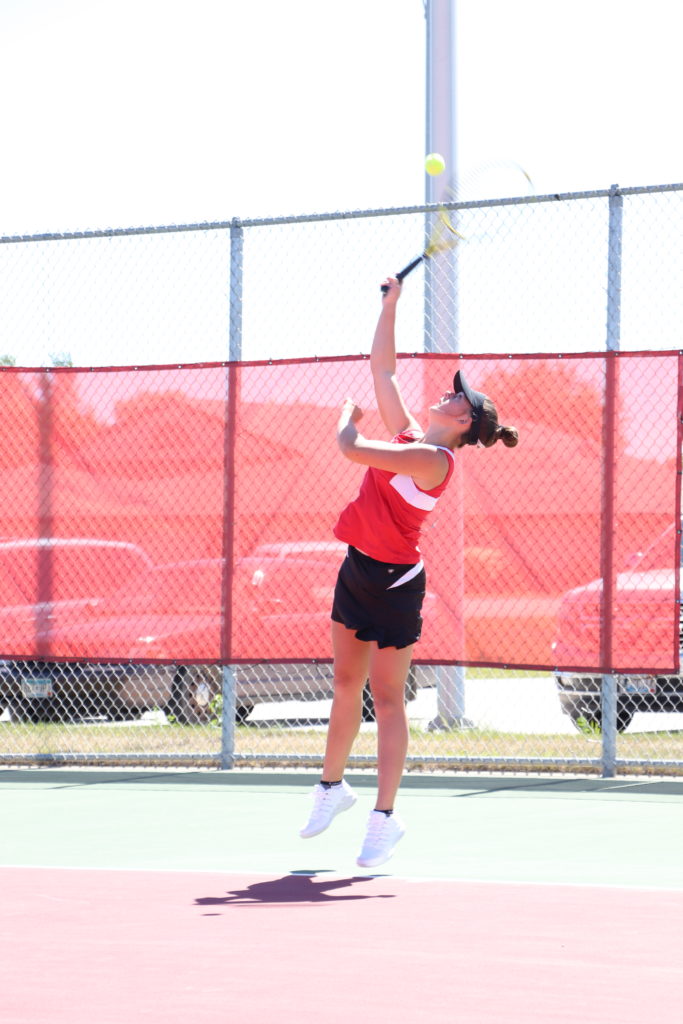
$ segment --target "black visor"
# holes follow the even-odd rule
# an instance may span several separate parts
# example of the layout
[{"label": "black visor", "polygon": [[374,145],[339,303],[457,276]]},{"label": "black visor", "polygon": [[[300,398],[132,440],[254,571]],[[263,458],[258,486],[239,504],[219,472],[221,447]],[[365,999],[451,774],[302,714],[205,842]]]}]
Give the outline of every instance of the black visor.
[{"label": "black visor", "polygon": [[472,389],[467,382],[462,371],[457,371],[453,380],[453,386],[456,393],[463,393],[472,407],[472,425],[464,442],[469,445],[476,445],[480,439],[481,434],[485,431],[485,425],[487,418],[484,407],[486,396]]}]

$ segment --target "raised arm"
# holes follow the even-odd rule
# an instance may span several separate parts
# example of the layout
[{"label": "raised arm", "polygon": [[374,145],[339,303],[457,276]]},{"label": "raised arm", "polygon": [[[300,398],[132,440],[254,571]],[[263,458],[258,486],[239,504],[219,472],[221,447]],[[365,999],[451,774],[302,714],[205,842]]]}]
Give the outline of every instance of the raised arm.
[{"label": "raised arm", "polygon": [[357,425],[362,417],[362,410],[348,397],[343,404],[337,427],[337,439],[341,451],[350,461],[388,471],[392,473],[411,476],[420,489],[430,490],[438,486],[445,478],[449,468],[448,457],[442,449],[434,445],[416,442],[408,444],[401,444],[368,439],[359,433]]},{"label": "raised arm", "polygon": [[370,361],[377,404],[383,421],[389,432],[393,436],[407,429],[421,430],[420,425],[407,408],[403,400],[396,377],[395,332],[396,308],[401,291],[401,286],[395,278],[388,278],[385,283],[388,289],[382,300],[382,308],[373,339]]}]

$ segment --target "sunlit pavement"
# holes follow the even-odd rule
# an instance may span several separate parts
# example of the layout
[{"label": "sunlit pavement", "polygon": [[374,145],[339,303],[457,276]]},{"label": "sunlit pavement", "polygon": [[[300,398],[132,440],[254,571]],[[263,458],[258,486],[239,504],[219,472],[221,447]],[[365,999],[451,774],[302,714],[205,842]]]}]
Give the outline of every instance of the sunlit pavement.
[{"label": "sunlit pavement", "polygon": [[[471,727],[492,729],[497,731],[533,734],[576,734],[576,727],[561,710],[553,677],[545,677],[490,679],[465,679],[463,700],[457,710],[458,718],[465,720]],[[320,728],[325,728],[331,700],[314,702],[287,702],[257,705],[249,718],[249,722],[286,722],[317,723]],[[683,729],[683,715],[671,713],[635,713],[629,732],[675,731]],[[427,726],[437,717],[438,697],[436,688],[420,688],[415,699],[408,704],[408,713],[412,724]],[[376,727],[371,723],[363,723],[361,730],[371,730]]]},{"label": "sunlit pavement", "polygon": [[[452,698],[442,695],[442,704],[453,709],[459,721],[472,728],[528,734],[576,734],[576,728],[560,707],[553,677],[469,679],[465,676],[462,698],[455,705]],[[328,699],[319,701],[291,701],[257,704],[249,717],[248,722],[255,724],[326,729],[331,703]],[[411,724],[427,729],[438,716],[439,698],[435,687],[419,689],[416,698],[407,705]],[[628,733],[679,731],[683,728],[683,715],[674,713],[635,713]],[[142,715],[140,719],[126,724],[134,727],[166,724],[166,716],[162,710],[151,710]],[[373,722],[363,722],[361,731],[371,731],[376,728]],[[121,727],[122,723],[98,721],[100,725]],[[0,722],[10,721],[6,709],[0,717]]]}]

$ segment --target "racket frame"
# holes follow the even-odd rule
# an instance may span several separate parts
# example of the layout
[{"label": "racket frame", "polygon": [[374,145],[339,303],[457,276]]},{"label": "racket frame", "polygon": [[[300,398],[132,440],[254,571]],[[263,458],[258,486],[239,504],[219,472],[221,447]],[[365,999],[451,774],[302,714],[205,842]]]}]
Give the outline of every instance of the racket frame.
[{"label": "racket frame", "polygon": [[[396,274],[396,279],[400,283],[417,267],[425,260],[430,258],[440,252],[443,252],[453,248],[459,240],[464,240],[464,236],[459,233],[452,225],[447,215],[445,207],[441,206],[438,212],[438,222],[445,226],[454,236],[454,240],[446,244],[439,244],[434,242],[425,249],[422,254],[414,259]],[[388,285],[382,285],[381,290],[384,295],[388,292]],[[436,238],[436,228],[431,237]]]}]

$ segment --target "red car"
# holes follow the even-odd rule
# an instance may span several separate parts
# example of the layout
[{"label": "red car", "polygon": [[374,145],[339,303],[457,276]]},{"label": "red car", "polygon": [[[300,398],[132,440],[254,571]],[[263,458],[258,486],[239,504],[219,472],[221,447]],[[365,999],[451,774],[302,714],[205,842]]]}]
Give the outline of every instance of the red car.
[{"label": "red car", "polygon": [[[155,566],[137,544],[93,538],[12,539],[0,541],[0,644],[0,708],[7,708],[14,721],[69,720],[103,716],[115,720],[134,718],[153,708],[165,709],[182,722],[210,721],[211,703],[221,688],[220,672],[205,666],[183,666],[171,664],[140,664],[144,659],[169,658],[170,639],[191,635],[196,644],[198,631],[218,628],[207,615],[162,615],[157,607]],[[111,662],[101,662],[103,650]],[[51,585],[44,594],[46,578]],[[37,655],[26,661],[27,652]]]},{"label": "red car", "polygon": [[[621,659],[628,657],[634,664],[665,665],[674,645],[672,626],[672,604],[675,593],[675,580],[672,574],[672,555],[677,536],[673,524],[646,550],[631,557],[626,569],[617,575],[614,597],[614,634]],[[601,614],[602,580],[597,580],[567,592],[560,607],[558,632],[553,647],[556,664],[590,665],[599,649],[599,634]],[[635,712],[683,712],[683,680],[680,674],[664,670],[660,671],[616,673],[617,705],[617,728],[622,731],[629,727]],[[579,728],[600,727],[602,720],[601,693],[603,676],[577,667],[577,670],[555,671],[555,678],[562,709]]]}]

